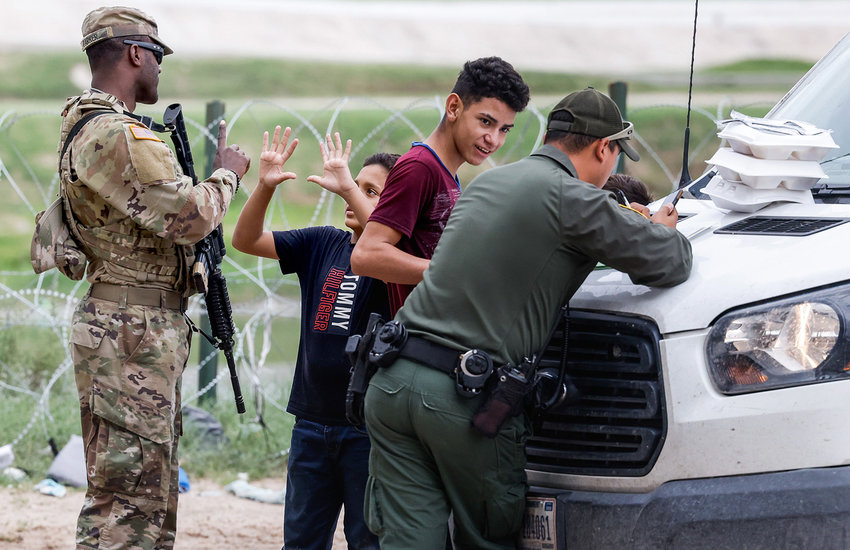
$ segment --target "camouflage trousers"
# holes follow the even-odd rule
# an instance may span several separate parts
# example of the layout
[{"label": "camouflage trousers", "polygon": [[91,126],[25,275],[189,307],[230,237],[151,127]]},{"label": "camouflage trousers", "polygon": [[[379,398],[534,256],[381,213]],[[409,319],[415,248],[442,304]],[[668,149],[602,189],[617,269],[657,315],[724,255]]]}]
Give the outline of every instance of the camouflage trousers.
[{"label": "camouflage trousers", "polygon": [[85,451],[88,488],[76,529],[76,549],[173,549],[175,539],[178,492],[177,442],[182,430],[180,410],[180,381],[189,353],[190,331],[180,311],[131,304],[120,308],[118,303],[92,298],[87,293],[74,312],[70,338],[70,348],[80,403],[82,429]]}]

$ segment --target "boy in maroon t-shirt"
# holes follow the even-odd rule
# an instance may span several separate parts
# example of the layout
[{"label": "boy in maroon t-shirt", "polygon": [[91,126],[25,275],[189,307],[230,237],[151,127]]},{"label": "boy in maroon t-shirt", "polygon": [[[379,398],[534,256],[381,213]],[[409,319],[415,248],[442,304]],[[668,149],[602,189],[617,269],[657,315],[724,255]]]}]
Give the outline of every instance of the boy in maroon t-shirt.
[{"label": "boy in maroon t-shirt", "polygon": [[383,193],[352,253],[351,264],[354,273],[384,280],[388,287],[391,315],[395,314],[422,277],[461,190],[456,173],[463,162],[478,166],[503,145],[508,132],[513,126],[516,114],[525,108],[529,99],[529,88],[509,63],[497,57],[488,57],[466,62],[452,90],[446,100],[445,113],[440,123],[424,142],[413,142],[411,150],[402,156],[388,175]]}]

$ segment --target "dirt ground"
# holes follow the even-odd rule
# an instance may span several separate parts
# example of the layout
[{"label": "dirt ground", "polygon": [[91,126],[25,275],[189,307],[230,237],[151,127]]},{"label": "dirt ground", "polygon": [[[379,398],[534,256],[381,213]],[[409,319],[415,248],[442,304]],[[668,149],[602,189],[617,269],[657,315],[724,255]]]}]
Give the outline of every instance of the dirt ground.
[{"label": "dirt ground", "polygon": [[[191,491],[180,495],[178,515],[178,536],[176,546],[177,550],[208,550],[212,548],[238,548],[242,550],[266,550],[279,549],[283,546],[282,534],[283,506],[259,502],[237,497],[227,492],[220,486],[205,480],[192,480]],[[23,483],[15,488],[0,487],[0,550],[59,550],[73,547],[75,524],[84,496],[83,490],[71,488],[63,498],[43,495],[32,489],[33,483]],[[286,482],[282,478],[250,481],[253,486],[277,490],[282,490]],[[334,549],[346,548],[340,520],[334,542]]]}]

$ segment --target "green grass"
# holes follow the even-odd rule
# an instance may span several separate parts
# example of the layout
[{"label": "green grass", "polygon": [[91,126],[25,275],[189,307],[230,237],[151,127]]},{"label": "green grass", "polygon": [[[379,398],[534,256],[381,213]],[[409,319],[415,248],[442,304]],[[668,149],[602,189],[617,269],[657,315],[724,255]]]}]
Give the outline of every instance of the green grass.
[{"label": "green grass", "polygon": [[793,73],[801,75],[811,68],[812,63],[808,61],[791,59],[766,59],[751,59],[709,68],[704,72],[711,73],[740,73],[748,75],[771,73]]},{"label": "green grass", "polygon": [[10,233],[0,234],[0,266],[0,270],[20,272],[27,271],[32,269],[29,259],[28,251],[29,249],[29,242],[23,240],[27,233]]},{"label": "green grass", "polygon": [[[72,434],[81,434],[78,399],[74,390],[68,388],[63,391],[52,391],[49,403],[49,411],[52,417],[49,422],[37,415],[28,433],[14,447],[15,460],[12,465],[29,473],[29,479],[24,482],[31,485],[44,478],[53,458],[49,445],[51,437],[60,450],[67,442]],[[4,390],[4,399],[0,400],[0,410],[3,420],[0,430],[0,440],[3,444],[10,443],[27,427],[38,409],[38,399],[34,396],[11,394]],[[71,376],[70,383],[74,384]]]},{"label": "green grass", "polygon": [[10,383],[34,392],[45,386],[49,380],[55,367],[61,363],[64,355],[64,351],[59,340],[51,330],[47,328],[28,326],[17,326],[8,321],[0,334],[0,355],[10,376],[3,378]]},{"label": "green grass", "polygon": [[[206,403],[201,407],[207,410],[222,424],[227,441],[226,445],[211,448],[198,427],[190,423],[184,424],[184,435],[180,443],[181,464],[190,477],[211,478],[223,484],[234,480],[238,472],[247,472],[252,479],[281,476],[285,470],[285,460],[293,420],[291,416],[271,407],[266,407],[262,426],[257,420],[253,400],[248,400],[248,411],[243,415],[237,415],[232,399],[223,392],[214,404]],[[59,387],[51,392],[49,402],[50,422],[37,417],[27,434],[13,447],[16,458],[14,465],[28,472],[32,483],[44,477],[53,459],[48,443],[51,438],[60,449],[69,439],[71,435],[80,433],[79,407],[73,384],[73,374],[71,370],[62,376]],[[0,400],[0,414],[4,420],[0,427],[0,443],[9,443],[22,432],[39,409],[37,397],[11,393],[3,390],[4,399]]]},{"label": "green grass", "polygon": [[68,77],[70,69],[74,64],[82,61],[79,55],[69,52],[39,53],[27,54],[6,52],[0,55],[0,98],[25,98],[29,99],[48,98],[63,98],[74,94],[75,90]]},{"label": "green grass", "polygon": [[[205,98],[223,97],[234,98],[278,97],[397,96],[425,96],[436,93],[444,94],[454,83],[460,67],[434,67],[399,64],[374,65],[270,59],[215,58],[166,58],[160,80],[160,97]],[[61,52],[47,53],[0,53],[0,99],[26,98],[31,99],[56,99],[73,95],[78,92],[70,79],[70,68],[79,65],[87,69],[87,60],[81,52]],[[558,74],[538,71],[523,71],[523,76],[536,94],[558,94],[587,84],[603,86],[607,83],[606,77]]]},{"label": "green grass", "polygon": [[[415,96],[444,95],[454,82],[460,67],[431,67],[400,64],[367,65],[311,61],[292,61],[276,59],[206,58],[188,58],[175,56],[164,61],[160,84],[160,97],[215,98],[382,96]],[[80,51],[57,51],[53,52],[25,53],[0,52],[0,100],[27,98],[55,100],[76,94],[78,90],[70,80],[71,67],[79,66],[87,70],[87,60]],[[752,81],[735,81],[742,88],[759,83],[765,74],[782,75],[783,79],[793,78],[792,83],[811,66],[810,62],[787,59],[756,59],[706,69],[697,73],[710,76],[731,73],[755,77]],[[521,70],[534,95],[560,95],[589,85],[605,90],[610,81],[622,79],[621,75],[555,73],[530,70]],[[679,73],[665,75],[660,85],[658,75],[633,75],[635,92],[669,87],[671,80],[687,86],[688,69],[684,67]]]},{"label": "green grass", "polygon": [[202,407],[222,423],[225,439],[216,442],[205,435],[203,429],[190,423],[186,424],[180,450],[181,465],[190,477],[206,478],[224,484],[234,481],[238,472],[247,472],[251,479],[282,476],[286,469],[291,429],[295,418],[274,409],[268,409],[260,422],[251,410],[241,417],[235,413],[233,401],[219,399],[215,405]]},{"label": "green grass", "polygon": [[[16,457],[15,466],[27,470],[34,482],[44,476],[53,458],[48,450],[48,441],[52,438],[60,449],[73,433],[80,434],[79,409],[72,367],[56,378],[46,400],[40,401],[44,390],[64,357],[64,349],[58,336],[47,328],[7,325],[0,328],[0,381],[24,391],[11,391],[0,387],[0,413],[0,444],[10,443],[22,433],[27,433],[14,447]],[[192,476],[210,477],[222,483],[234,480],[238,472],[248,472],[252,478],[257,478],[282,475],[292,422],[292,418],[270,404],[269,399],[284,405],[288,396],[287,372],[280,369],[283,362],[293,363],[297,346],[298,320],[277,318],[270,327],[275,337],[268,360],[270,368],[281,371],[268,376],[277,383],[264,382],[263,389],[266,397],[262,411],[257,410],[256,388],[244,376],[241,382],[248,411],[243,415],[237,415],[227,377],[219,388],[217,402],[202,404],[222,423],[229,445],[211,450],[192,423],[186,423],[185,436],[181,441],[181,455],[183,467]],[[195,393],[197,388],[184,383],[183,394],[186,398]],[[199,340],[196,335],[192,352],[197,356]],[[219,370],[227,368],[223,356],[219,362]],[[256,420],[259,412],[263,412],[262,425]],[[198,365],[196,359],[189,363]]]},{"label": "green grass", "polygon": [[[17,458],[14,465],[30,472],[31,477],[43,477],[52,459],[52,454],[46,451],[49,439],[53,438],[58,446],[63,446],[72,433],[80,433],[78,406],[72,373],[63,375],[57,379],[46,400],[40,402],[42,394],[58,365],[62,362],[64,351],[58,336],[47,329],[28,326],[15,326],[8,318],[0,333],[0,381],[24,391],[0,390],[3,396],[0,402],[0,444],[10,443],[28,428],[27,435],[13,447]],[[40,410],[47,410],[51,417],[49,421],[34,414]]]}]

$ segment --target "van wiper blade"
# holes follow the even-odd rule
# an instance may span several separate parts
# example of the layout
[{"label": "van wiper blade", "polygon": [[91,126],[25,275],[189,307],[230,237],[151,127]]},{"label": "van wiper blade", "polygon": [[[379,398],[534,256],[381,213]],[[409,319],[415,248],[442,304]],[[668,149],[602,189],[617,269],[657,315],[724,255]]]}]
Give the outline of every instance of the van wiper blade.
[{"label": "van wiper blade", "polygon": [[824,165],[844,158],[850,156],[850,153],[846,153],[836,157],[820,162],[820,165]]}]

